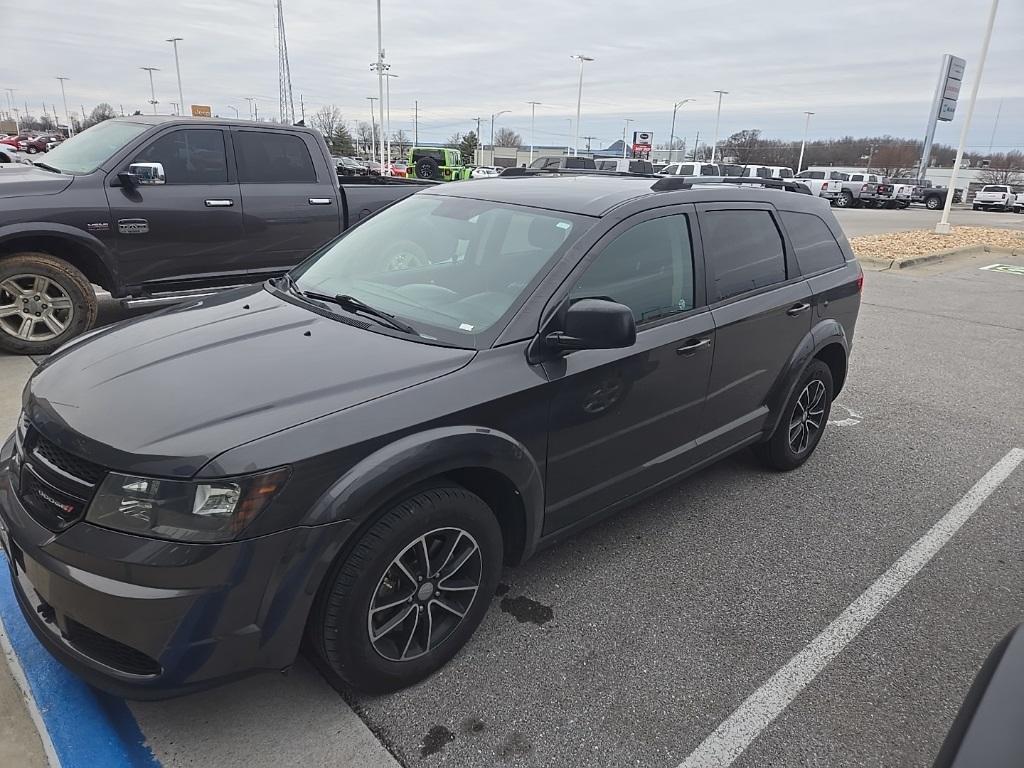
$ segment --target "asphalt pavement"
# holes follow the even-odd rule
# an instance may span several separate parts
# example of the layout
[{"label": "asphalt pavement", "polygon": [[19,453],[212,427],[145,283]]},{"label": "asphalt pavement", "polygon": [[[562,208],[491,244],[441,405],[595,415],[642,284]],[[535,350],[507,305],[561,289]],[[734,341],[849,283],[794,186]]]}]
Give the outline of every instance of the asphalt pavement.
[{"label": "asphalt pavement", "polygon": [[[941,217],[941,210],[932,211],[915,205],[903,210],[875,209],[833,209],[847,237],[919,229],[931,230]],[[950,213],[949,222],[955,226],[974,226],[1024,230],[1024,215],[1003,212],[975,211],[966,205],[955,205]]]}]

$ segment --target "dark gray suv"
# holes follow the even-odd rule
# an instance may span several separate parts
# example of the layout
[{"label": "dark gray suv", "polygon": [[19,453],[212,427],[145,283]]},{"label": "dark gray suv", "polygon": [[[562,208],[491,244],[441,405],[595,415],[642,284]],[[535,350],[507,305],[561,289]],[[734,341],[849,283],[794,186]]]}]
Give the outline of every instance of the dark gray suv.
[{"label": "dark gray suv", "polygon": [[468,640],[488,608],[503,564],[515,564],[644,495],[749,445],[774,469],[791,470],[805,462],[823,435],[832,399],[844,384],[863,276],[825,201],[809,195],[735,184],[561,173],[482,180],[427,189],[362,222],[284,277],[83,335],[41,364],[26,389],[21,423],[0,451],[0,531],[20,605],[39,638],[62,661],[98,687],[139,699],[181,693],[262,669],[286,669],[305,640],[328,673],[366,692],[387,691],[415,682],[445,663]]}]

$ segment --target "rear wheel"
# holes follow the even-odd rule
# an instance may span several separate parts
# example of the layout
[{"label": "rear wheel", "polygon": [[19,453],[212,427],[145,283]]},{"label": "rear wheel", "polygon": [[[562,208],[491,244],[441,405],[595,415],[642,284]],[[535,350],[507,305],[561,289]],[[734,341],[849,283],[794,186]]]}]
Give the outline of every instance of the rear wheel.
[{"label": "rear wheel", "polygon": [[35,252],[22,252],[0,261],[0,349],[19,354],[48,354],[68,340],[91,328],[95,321],[97,312],[97,299],[89,281],[77,268],[48,254]]},{"label": "rear wheel", "polygon": [[833,394],[833,382],[830,368],[823,361],[815,359],[808,367],[786,405],[779,423],[771,437],[767,442],[755,446],[755,451],[764,463],[771,468],[783,471],[789,471],[802,465],[814,451],[821,438],[829,416]]},{"label": "rear wheel", "polygon": [[361,691],[374,694],[390,692],[420,681],[450,660],[471,636],[486,612],[500,576],[503,548],[501,531],[493,512],[480,498],[460,486],[445,485],[424,489],[391,507],[359,540],[351,552],[334,566],[319,594],[307,630],[311,644],[331,674]]},{"label": "rear wheel", "polygon": [[836,199],[835,202],[836,207],[843,208],[848,208],[853,206],[854,199],[852,193],[844,189]]}]

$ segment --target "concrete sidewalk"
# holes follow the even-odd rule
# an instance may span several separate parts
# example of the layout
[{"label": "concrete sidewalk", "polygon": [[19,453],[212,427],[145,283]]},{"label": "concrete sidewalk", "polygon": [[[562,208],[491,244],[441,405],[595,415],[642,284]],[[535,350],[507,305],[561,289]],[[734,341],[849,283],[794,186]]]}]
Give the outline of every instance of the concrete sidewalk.
[{"label": "concrete sidewalk", "polygon": [[[4,654],[4,663],[0,663],[0,765],[24,768],[43,768],[47,762],[38,731],[29,714],[26,701],[21,689],[13,677],[8,664],[16,663]],[[24,385],[35,367],[30,358],[2,355],[0,359],[0,432],[4,438],[13,430],[20,410],[21,396]]]}]

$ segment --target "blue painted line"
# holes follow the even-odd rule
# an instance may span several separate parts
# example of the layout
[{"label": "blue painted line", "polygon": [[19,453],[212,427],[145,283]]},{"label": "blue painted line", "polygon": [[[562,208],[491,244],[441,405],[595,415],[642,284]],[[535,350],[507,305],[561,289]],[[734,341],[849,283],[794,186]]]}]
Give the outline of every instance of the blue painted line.
[{"label": "blue painted line", "polygon": [[6,559],[0,553],[0,620],[22,668],[62,768],[159,768],[159,762],[145,743],[144,737],[134,717],[123,700],[92,688],[55,660],[37,640],[21,612],[14,594]]}]

